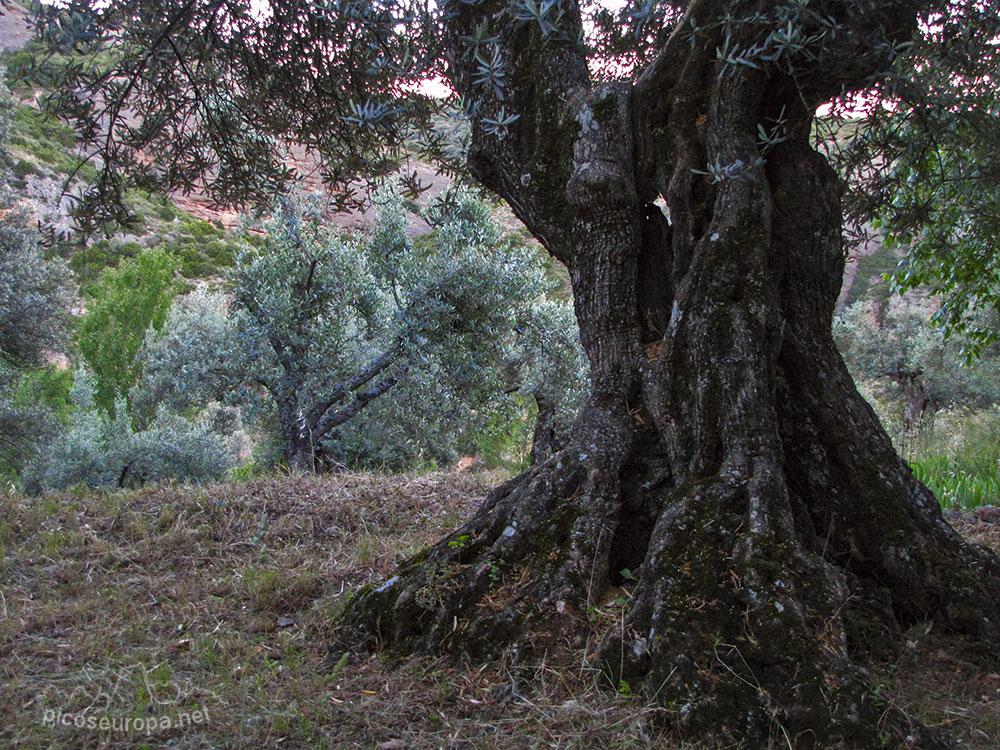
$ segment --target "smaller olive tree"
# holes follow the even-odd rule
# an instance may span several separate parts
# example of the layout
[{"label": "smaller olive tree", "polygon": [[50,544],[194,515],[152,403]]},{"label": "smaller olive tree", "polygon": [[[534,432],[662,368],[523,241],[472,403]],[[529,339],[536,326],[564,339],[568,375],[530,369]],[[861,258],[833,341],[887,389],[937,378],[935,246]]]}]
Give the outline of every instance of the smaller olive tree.
[{"label": "smaller olive tree", "polygon": [[[570,302],[541,297],[526,307],[526,314],[503,345],[503,356],[490,356],[477,370],[466,370],[449,378],[438,363],[428,361],[348,421],[335,428],[320,442],[323,460],[333,465],[381,467],[399,471],[418,465],[438,465],[455,460],[460,454],[473,452],[502,465],[543,458],[566,438],[572,419],[586,395],[588,381],[586,364]],[[137,361],[143,373],[128,397],[134,420],[143,426],[158,409],[195,416],[219,403],[236,410],[257,435],[277,432],[274,401],[254,382],[250,363],[244,359],[237,343],[238,331],[234,317],[229,315],[230,298],[222,292],[200,289],[176,299],[160,332],[149,331]],[[274,459],[267,439],[257,447],[258,460],[266,463]],[[470,389],[470,376],[481,385]]]},{"label": "smaller olive tree", "polygon": [[[940,410],[950,408],[984,409],[1000,402],[1000,347],[974,339],[956,331],[949,335],[933,322],[931,309],[909,297],[894,296],[887,301],[860,300],[834,320],[834,336],[854,379],[860,383],[867,382],[873,394],[897,406],[903,445],[933,423],[934,415]],[[991,312],[980,310],[977,314],[979,326],[990,327]],[[973,349],[978,356],[969,358]]]},{"label": "smaller olive tree", "polygon": [[288,465],[301,469],[314,470],[325,441],[386,393],[405,384],[447,391],[469,402],[502,389],[501,365],[534,303],[545,291],[545,279],[533,249],[513,243],[485,204],[464,192],[454,192],[427,213],[434,234],[416,243],[406,233],[407,219],[399,196],[385,188],[375,196],[376,218],[373,230],[358,238],[338,237],[323,228],[318,216],[286,200],[262,226],[268,239],[262,248],[249,245],[240,253],[229,279],[239,361],[244,362],[246,376],[261,385],[273,400]]}]

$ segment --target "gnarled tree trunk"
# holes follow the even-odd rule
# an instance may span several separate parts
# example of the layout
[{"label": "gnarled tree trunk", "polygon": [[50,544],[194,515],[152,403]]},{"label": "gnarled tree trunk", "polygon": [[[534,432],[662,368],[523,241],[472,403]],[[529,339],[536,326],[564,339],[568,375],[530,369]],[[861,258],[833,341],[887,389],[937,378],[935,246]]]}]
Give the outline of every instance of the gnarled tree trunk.
[{"label": "gnarled tree trunk", "polygon": [[763,747],[771,737],[795,747],[878,747],[881,741],[934,748],[948,743],[877,700],[854,656],[874,629],[892,631],[924,619],[999,643],[1000,563],[994,555],[964,542],[942,518],[937,502],[897,455],[874,413],[856,391],[829,329],[843,269],[839,178],[808,142],[814,107],[842,87],[860,86],[889,65],[884,52],[874,53],[873,33],[889,43],[903,39],[921,3],[812,3],[839,25],[839,35],[780,65],[727,63],[716,49],[766,49],[780,3],[694,1],[659,57],[634,84],[591,86],[583,54],[571,43],[543,41],[540,34],[514,22],[505,3],[456,4],[452,31],[454,84],[463,92],[474,92],[474,72],[461,43],[484,12],[493,16],[511,79],[504,106],[521,115],[505,134],[483,127],[490,100],[479,110],[470,162],[477,177],[505,197],[524,222],[571,271],[582,340],[592,363],[593,392],[566,448],[496,490],[464,527],[404,565],[393,579],[356,597],[346,617],[346,637],[415,651],[445,649],[485,656],[510,646],[588,633],[587,611],[623,583],[631,592],[624,618],[605,633],[596,653],[613,675],[647,691],[669,709],[679,736],[715,745]]}]

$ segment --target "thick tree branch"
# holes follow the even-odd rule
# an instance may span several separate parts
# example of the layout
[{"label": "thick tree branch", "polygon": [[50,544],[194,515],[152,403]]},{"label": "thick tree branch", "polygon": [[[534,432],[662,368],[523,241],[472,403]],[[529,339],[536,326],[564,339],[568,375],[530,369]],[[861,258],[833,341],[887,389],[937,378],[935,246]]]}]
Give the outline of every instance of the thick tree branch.
[{"label": "thick tree branch", "polygon": [[[305,424],[312,426],[314,434],[324,415],[333,405],[345,399],[348,395],[378,376],[399,359],[402,353],[402,343],[398,340],[393,346],[381,354],[353,377],[336,385],[324,400],[316,404],[305,417]],[[325,434],[331,427],[321,434]]]},{"label": "thick tree branch", "polygon": [[403,367],[368,390],[357,394],[352,402],[338,410],[325,415],[318,423],[312,433],[313,440],[319,440],[335,428],[353,418],[372,402],[395,386],[405,375],[407,368]]}]

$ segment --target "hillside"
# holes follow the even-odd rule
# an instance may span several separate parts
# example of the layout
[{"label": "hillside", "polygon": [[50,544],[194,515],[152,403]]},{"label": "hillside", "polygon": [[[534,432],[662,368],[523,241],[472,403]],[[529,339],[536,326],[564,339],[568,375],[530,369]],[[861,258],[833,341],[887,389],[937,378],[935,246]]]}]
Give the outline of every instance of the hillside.
[{"label": "hillside", "polygon": [[[219,208],[200,193],[159,195],[132,193],[128,205],[139,218],[139,225],[128,233],[82,241],[72,237],[73,222],[69,214],[73,194],[97,174],[95,164],[80,164],[80,153],[70,128],[40,116],[35,103],[42,92],[27,90],[18,80],[8,80],[17,100],[8,153],[16,188],[37,222],[68,238],[57,246],[58,252],[68,258],[84,288],[104,267],[117,265],[121,258],[132,257],[147,247],[163,247],[178,257],[183,275],[190,280],[212,278],[232,262],[237,240],[232,233],[243,220],[239,210]],[[0,48],[6,57],[23,54],[31,36],[25,12],[16,5],[0,14]],[[418,203],[427,206],[451,185],[451,181],[440,175],[428,164],[413,162],[406,165],[428,188]],[[324,191],[314,159],[299,149],[290,158],[290,164],[304,177],[298,189],[305,193]],[[328,212],[327,222],[346,231],[361,230],[371,222],[371,211]],[[408,233],[413,238],[432,230],[418,214],[411,212]],[[501,218],[512,230],[521,227],[509,212],[501,211]]]},{"label": "hillside", "polygon": [[[228,262],[232,247],[218,247],[232,244],[228,235],[240,222],[241,214],[237,210],[217,208],[202,193],[173,193],[167,196],[133,196],[134,207],[143,219],[142,229],[134,234],[96,242],[99,247],[88,246],[89,260],[76,260],[78,268],[89,267],[82,274],[84,280],[91,278],[106,264],[117,264],[116,256],[133,255],[139,247],[166,245],[175,249],[184,264],[184,274],[190,278],[211,276]],[[76,151],[69,131],[55,123],[31,124],[32,143],[14,149],[17,175],[22,178],[26,196],[39,219],[63,232],[72,228],[67,215],[68,202],[64,195],[65,178],[75,162]],[[855,248],[846,266],[842,291],[838,303],[838,311],[862,296],[872,283],[878,283],[881,274],[893,268],[898,259],[874,241]],[[31,39],[24,12],[15,5],[0,16],[0,49],[15,53]],[[419,201],[425,206],[452,185],[450,178],[439,174],[433,165],[415,160],[406,164],[406,172],[416,172],[419,182],[429,187]],[[324,192],[315,160],[301,150],[290,156],[290,163],[303,178],[300,188],[306,192]],[[346,230],[362,230],[371,220],[371,213],[363,211],[331,212],[327,216],[328,223]],[[527,236],[527,231],[507,207],[498,207],[498,218],[511,230]],[[551,258],[548,262],[554,279],[568,295],[568,274]],[[408,232],[412,238],[431,230],[417,214],[412,214]],[[94,173],[89,166],[80,174],[84,179]],[[21,121],[30,121],[28,115],[22,111]],[[66,254],[75,253],[80,248],[72,248]],[[204,248],[204,240],[214,245]]]}]

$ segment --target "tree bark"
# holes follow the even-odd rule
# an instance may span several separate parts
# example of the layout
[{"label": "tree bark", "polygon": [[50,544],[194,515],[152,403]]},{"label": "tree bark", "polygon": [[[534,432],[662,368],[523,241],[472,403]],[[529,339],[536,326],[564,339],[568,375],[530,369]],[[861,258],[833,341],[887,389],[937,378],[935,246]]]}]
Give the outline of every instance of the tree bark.
[{"label": "tree bark", "polygon": [[[505,105],[522,115],[508,133],[497,134],[474,120],[471,165],[477,177],[505,197],[522,220],[571,271],[581,338],[591,361],[593,390],[565,448],[494,491],[474,517],[452,535],[404,564],[392,579],[355,597],[345,617],[345,640],[400,650],[451,650],[478,656],[588,640],[592,618],[624,587],[630,602],[601,635],[594,653],[614,678],[647,690],[668,712],[678,736],[713,746],[765,747],[771,741],[796,748],[949,747],[948,741],[877,698],[857,658],[876,640],[924,619],[999,644],[1000,560],[962,540],[943,519],[937,502],[896,454],[874,413],[858,393],[832,340],[831,321],[843,271],[840,179],[808,143],[814,106],[850,81],[859,85],[888,64],[867,51],[872,27],[891,42],[904,37],[921,2],[816,4],[842,25],[842,33],[788,68],[729,64],[716,53],[725,38],[730,49],[768,44],[768,24],[748,21],[728,27],[720,17],[775,13],[777,4],[694,0],[661,54],[636,83],[592,87],[581,54],[572,44],[543,43],[522,25],[496,23],[511,69]],[[467,93],[475,88],[457,40],[474,29],[480,12],[507,19],[504,3],[459,4],[452,24],[455,86]],[[759,134],[780,124],[781,137],[763,146]],[[683,29],[706,29],[693,45]]]},{"label": "tree bark", "polygon": [[533,466],[543,462],[559,450],[565,441],[557,432],[555,423],[558,405],[548,396],[536,393],[533,397],[536,405],[536,415],[529,463]]},{"label": "tree bark", "polygon": [[[314,404],[307,410],[299,408],[306,378],[299,365],[293,369],[282,363],[285,376],[279,383],[262,383],[270,392],[277,405],[278,420],[282,435],[285,459],[289,469],[306,472],[316,472],[324,466],[321,442],[335,429],[355,417],[379,397],[397,385],[408,369],[407,364],[398,365],[397,360],[402,356],[398,342],[373,360],[353,377],[330,388],[327,398]],[[383,375],[382,379],[365,389],[371,381]]]}]

